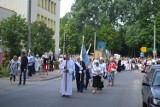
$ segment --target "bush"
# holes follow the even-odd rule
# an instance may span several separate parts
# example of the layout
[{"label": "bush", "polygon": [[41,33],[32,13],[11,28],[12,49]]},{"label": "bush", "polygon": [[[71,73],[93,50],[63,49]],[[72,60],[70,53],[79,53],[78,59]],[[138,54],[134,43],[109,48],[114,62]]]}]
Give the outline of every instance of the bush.
[{"label": "bush", "polygon": [[9,75],[8,69],[7,68],[2,66],[1,64],[0,66],[0,77],[8,77]]}]

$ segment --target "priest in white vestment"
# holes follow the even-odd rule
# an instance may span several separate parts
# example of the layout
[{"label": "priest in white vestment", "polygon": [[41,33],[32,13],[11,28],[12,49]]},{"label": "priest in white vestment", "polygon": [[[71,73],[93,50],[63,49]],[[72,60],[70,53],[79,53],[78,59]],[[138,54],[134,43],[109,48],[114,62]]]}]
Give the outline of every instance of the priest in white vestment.
[{"label": "priest in white vestment", "polygon": [[[68,58],[67,63],[66,62],[66,60],[63,61],[60,65],[60,70],[62,74],[62,77],[60,91],[61,95],[65,97],[70,97],[72,94],[72,77],[73,73],[75,70],[75,65],[74,61]],[[66,68],[66,63],[67,65],[67,66]],[[67,69],[67,73],[66,71]]]}]

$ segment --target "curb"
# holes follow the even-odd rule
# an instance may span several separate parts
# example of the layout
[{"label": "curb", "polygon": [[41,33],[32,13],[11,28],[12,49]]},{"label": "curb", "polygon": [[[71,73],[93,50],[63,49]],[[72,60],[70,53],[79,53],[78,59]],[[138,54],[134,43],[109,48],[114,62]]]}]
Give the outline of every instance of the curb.
[{"label": "curb", "polygon": [[56,77],[44,78],[36,80],[32,79],[34,80],[30,80],[26,79],[26,81],[31,82],[44,81],[46,81],[58,78],[61,76],[54,76]]}]

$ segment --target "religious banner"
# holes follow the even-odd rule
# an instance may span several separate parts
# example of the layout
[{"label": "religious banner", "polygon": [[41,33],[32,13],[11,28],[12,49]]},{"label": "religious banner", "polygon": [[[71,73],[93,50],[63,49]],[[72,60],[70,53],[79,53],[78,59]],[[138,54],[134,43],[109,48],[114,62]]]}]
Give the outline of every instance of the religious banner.
[{"label": "religious banner", "polygon": [[103,52],[103,55],[106,55],[106,43],[104,42],[98,42],[96,48],[96,50],[99,50]]},{"label": "religious banner", "polygon": [[103,52],[98,50],[95,50],[94,53],[94,58],[99,58],[103,56]]}]

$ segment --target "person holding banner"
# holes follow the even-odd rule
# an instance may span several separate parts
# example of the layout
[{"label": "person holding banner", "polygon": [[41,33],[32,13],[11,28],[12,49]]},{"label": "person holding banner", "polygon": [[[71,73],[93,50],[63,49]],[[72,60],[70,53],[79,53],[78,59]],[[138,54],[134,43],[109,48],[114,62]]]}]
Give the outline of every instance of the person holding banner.
[{"label": "person holding banner", "polygon": [[69,59],[68,55],[67,54],[65,60],[63,60],[63,61],[60,65],[60,69],[62,76],[61,84],[60,91],[61,95],[64,97],[70,98],[68,97],[72,96],[72,75],[75,70],[75,65],[73,61],[74,60]]}]

